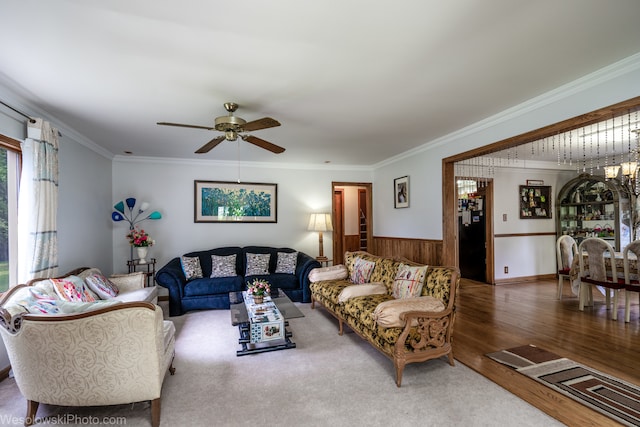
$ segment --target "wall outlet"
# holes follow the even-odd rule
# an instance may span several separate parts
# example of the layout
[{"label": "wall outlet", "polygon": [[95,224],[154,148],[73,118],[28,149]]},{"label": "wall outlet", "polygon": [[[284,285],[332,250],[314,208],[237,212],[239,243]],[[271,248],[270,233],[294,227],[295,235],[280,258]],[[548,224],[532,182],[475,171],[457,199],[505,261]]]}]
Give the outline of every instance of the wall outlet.
[{"label": "wall outlet", "polygon": [[504,266],[504,273],[507,274],[508,274],[509,271],[508,266]]},{"label": "wall outlet", "polygon": [[505,214],[507,213],[503,214],[502,218],[503,222],[506,222],[507,220],[507,214]]}]

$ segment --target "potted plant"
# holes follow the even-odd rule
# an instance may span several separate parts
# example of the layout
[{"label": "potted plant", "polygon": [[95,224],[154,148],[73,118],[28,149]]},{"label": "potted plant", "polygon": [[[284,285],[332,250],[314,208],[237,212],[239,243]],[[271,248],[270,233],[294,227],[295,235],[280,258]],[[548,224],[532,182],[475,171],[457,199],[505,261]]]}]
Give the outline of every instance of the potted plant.
[{"label": "potted plant", "polygon": [[270,294],[270,284],[266,280],[262,279],[254,279],[247,287],[247,293],[253,297],[254,303],[258,304],[262,304],[265,296]]},{"label": "potted plant", "polygon": [[136,228],[130,230],[126,237],[129,239],[130,245],[136,248],[140,264],[145,264],[148,251],[148,247],[152,246],[155,242],[145,231],[144,229],[140,229]]}]

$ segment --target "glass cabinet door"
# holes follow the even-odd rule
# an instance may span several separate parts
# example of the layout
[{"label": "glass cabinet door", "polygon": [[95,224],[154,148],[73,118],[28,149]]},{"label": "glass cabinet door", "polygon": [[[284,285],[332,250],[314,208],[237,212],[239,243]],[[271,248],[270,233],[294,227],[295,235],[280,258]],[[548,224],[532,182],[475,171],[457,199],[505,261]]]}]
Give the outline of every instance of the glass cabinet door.
[{"label": "glass cabinet door", "polygon": [[625,190],[615,180],[606,180],[601,177],[583,174],[567,183],[558,193],[557,210],[558,214],[557,225],[557,235],[571,235],[579,243],[586,237],[599,237],[609,242],[616,251],[620,251],[630,242],[629,223],[629,197]]}]

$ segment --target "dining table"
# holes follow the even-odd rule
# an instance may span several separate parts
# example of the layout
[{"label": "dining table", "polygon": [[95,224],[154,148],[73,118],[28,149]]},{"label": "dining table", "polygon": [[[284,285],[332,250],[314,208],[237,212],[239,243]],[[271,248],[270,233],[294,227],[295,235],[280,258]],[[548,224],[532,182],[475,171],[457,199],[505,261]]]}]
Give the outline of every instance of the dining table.
[{"label": "dining table", "polygon": [[[579,257],[577,256],[573,259],[570,271],[570,276],[571,288],[574,295],[579,295],[580,283],[580,272]],[[623,252],[618,252],[616,251],[613,258],[615,263],[616,271],[618,278],[624,279],[624,259]],[[629,266],[632,271],[637,271],[637,258],[634,253],[629,253]],[[604,254],[605,263],[605,267],[609,270],[611,266],[611,256],[608,252]],[[584,251],[581,255],[586,269],[588,267],[589,255]],[[596,287],[604,294],[604,290],[599,286]]]}]

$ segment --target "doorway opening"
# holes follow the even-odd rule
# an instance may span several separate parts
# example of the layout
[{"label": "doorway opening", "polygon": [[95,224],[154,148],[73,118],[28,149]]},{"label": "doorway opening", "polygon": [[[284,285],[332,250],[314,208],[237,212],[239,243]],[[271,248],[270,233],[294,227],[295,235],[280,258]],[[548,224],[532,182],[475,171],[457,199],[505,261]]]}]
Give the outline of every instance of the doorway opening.
[{"label": "doorway opening", "polygon": [[472,178],[456,179],[458,198],[458,227],[457,231],[458,239],[458,258],[461,277],[480,282],[493,284],[495,282],[493,266],[493,220],[492,216],[493,196],[493,181],[485,179],[479,181]]},{"label": "doorway opening", "polygon": [[332,191],[333,237],[333,265],[342,264],[344,260],[344,252],[349,251],[356,251],[361,250],[371,252],[373,243],[372,234],[372,183],[332,182]]}]

